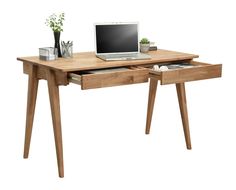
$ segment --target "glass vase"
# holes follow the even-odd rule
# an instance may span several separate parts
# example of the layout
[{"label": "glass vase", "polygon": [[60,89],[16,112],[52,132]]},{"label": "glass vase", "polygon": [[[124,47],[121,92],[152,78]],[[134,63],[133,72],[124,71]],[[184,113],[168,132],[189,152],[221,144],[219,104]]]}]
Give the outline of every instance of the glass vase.
[{"label": "glass vase", "polygon": [[54,47],[57,48],[58,56],[58,57],[62,57],[61,53],[60,44],[60,32],[54,32],[54,37],[55,43]]}]

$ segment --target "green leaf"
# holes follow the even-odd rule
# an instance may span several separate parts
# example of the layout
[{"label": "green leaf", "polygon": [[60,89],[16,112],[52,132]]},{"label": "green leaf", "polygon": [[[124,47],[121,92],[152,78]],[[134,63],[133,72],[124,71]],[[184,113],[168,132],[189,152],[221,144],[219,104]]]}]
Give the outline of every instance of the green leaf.
[{"label": "green leaf", "polygon": [[63,31],[63,21],[65,20],[64,16],[65,18],[65,13],[62,13],[58,15],[54,13],[53,14],[49,16],[46,20],[45,24],[51,28],[54,32],[59,32]]}]

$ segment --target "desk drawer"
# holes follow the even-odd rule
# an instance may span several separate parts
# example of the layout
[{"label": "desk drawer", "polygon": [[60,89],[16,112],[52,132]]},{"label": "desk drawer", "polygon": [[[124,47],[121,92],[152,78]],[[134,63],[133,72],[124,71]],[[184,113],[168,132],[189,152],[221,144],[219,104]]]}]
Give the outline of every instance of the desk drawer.
[{"label": "desk drawer", "polygon": [[158,80],[160,80],[162,85],[166,84],[179,83],[190,81],[200,80],[214,78],[221,77],[222,68],[222,64],[211,64],[193,61],[188,62],[193,65],[193,67],[187,68],[170,69],[166,71],[158,71],[150,70],[149,78],[150,77],[158,78]]},{"label": "desk drawer", "polygon": [[123,67],[121,68],[112,69],[98,70],[88,71],[82,72],[78,72],[70,73],[69,76],[69,81],[73,83],[75,83],[81,85],[81,89],[86,90],[84,89],[89,89],[105,87],[116,86],[122,85],[139,83],[148,82],[148,79],[149,69],[145,68],[135,67]]}]

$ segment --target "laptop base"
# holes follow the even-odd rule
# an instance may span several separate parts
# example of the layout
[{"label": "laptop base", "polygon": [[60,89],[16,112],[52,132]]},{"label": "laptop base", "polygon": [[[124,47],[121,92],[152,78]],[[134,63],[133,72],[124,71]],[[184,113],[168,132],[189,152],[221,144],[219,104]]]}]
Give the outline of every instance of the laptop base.
[{"label": "laptop base", "polygon": [[106,61],[114,61],[129,60],[136,60],[151,59],[151,56],[147,54],[141,53],[137,53],[133,54],[111,54],[95,55],[99,58]]}]

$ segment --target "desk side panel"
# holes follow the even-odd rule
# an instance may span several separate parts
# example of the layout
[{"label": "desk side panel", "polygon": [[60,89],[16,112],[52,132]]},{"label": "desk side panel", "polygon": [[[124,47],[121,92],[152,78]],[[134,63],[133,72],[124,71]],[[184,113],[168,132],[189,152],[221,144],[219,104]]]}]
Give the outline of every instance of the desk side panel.
[{"label": "desk side panel", "polygon": [[[66,72],[54,71],[56,76],[56,83],[59,85],[68,85],[69,83],[67,76],[67,73]],[[48,68],[37,66],[37,77],[38,79],[42,79],[47,80],[46,75],[46,71]],[[30,68],[32,65],[32,63],[24,62],[23,63],[23,70],[24,74],[29,74]]]}]

